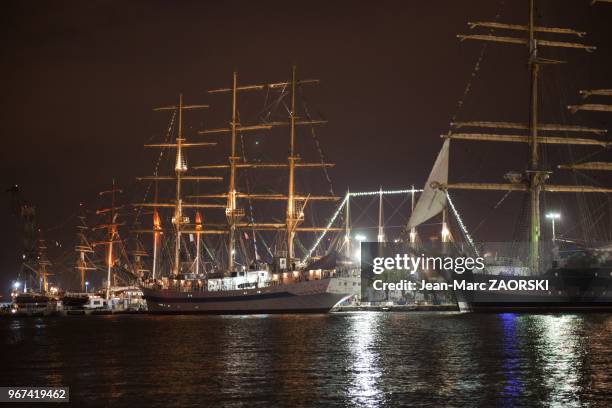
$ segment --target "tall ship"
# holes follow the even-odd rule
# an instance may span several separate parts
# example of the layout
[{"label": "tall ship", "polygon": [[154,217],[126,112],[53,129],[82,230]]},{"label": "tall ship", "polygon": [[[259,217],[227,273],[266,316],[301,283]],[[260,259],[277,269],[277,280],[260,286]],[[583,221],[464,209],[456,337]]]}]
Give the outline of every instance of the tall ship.
[{"label": "tall ship", "polygon": [[50,284],[51,268],[52,264],[47,256],[47,247],[41,231],[38,225],[35,206],[23,197],[22,193],[17,184],[6,191],[11,195],[13,210],[21,225],[23,237],[23,252],[21,266],[17,278],[13,283],[11,294],[11,312],[15,314],[36,315],[42,315],[54,313],[58,306],[57,289]]},{"label": "tall ship", "polygon": [[[298,172],[309,169],[321,171],[329,181],[327,169],[334,165],[324,160],[314,128],[326,121],[311,118],[304,101],[298,114],[298,99],[303,86],[316,84],[319,80],[297,79],[294,66],[289,81],[252,85],[239,85],[236,71],[229,87],[209,91],[210,95],[225,94],[231,97],[229,127],[199,130],[197,134],[204,138],[216,135],[227,138],[227,161],[219,162],[217,154],[212,155],[212,163],[187,166],[187,151],[218,146],[216,141],[188,141],[184,119],[185,113],[209,108],[201,104],[185,104],[181,94],[176,105],[154,109],[171,114],[170,123],[164,142],[145,145],[161,149],[154,175],[138,178],[148,183],[147,191],[155,191],[145,201],[134,205],[150,216],[150,227],[134,230],[138,234],[149,234],[152,240],[152,267],[143,280],[142,291],[150,313],[206,313],[229,314],[272,313],[310,313],[327,312],[352,295],[341,288],[349,286],[342,281],[359,279],[335,262],[325,262],[336,258],[335,253],[324,253],[319,258],[309,250],[298,254],[297,248],[304,249],[300,236],[308,234],[312,242],[314,235],[342,229],[318,226],[316,214],[311,211],[315,203],[334,203],[340,198],[332,194],[305,193],[308,188],[298,186]],[[254,124],[242,124],[238,104],[239,94],[265,93],[264,111]],[[318,162],[304,162],[297,148],[305,143],[297,137],[298,129],[307,127],[320,157]],[[272,143],[267,141],[263,153],[251,155],[247,145],[254,148],[260,144],[252,138],[266,137],[275,128],[278,138]],[[285,161],[271,161],[267,149],[288,153]],[[160,160],[167,163],[170,170],[160,175]],[[201,194],[200,183],[206,183],[206,190],[213,193]],[[210,185],[226,181],[226,187],[216,188]],[[269,186],[284,184],[279,193]],[[280,120],[273,109],[283,111]],[[207,175],[192,173],[199,170],[207,171]],[[311,189],[324,183],[310,184]],[[171,200],[163,201],[164,196],[171,196]],[[261,186],[265,191],[254,191]]]},{"label": "tall ship", "polygon": [[[523,122],[470,120],[458,121],[454,116],[449,133],[442,135],[444,142],[408,225],[409,230],[442,213],[442,251],[448,251],[451,247],[455,254],[484,257],[485,268],[457,274],[452,271],[444,272],[446,279],[484,285],[488,290],[454,290],[461,311],[521,312],[532,311],[612,311],[612,246],[606,234],[610,232],[608,227],[596,228],[597,223],[610,219],[611,214],[605,203],[612,188],[595,184],[592,177],[590,186],[577,183],[580,170],[603,171],[612,169],[611,163],[586,161],[590,157],[604,153],[612,145],[605,137],[607,129],[561,123],[545,123],[541,121],[543,101],[541,79],[550,79],[550,72],[564,62],[540,55],[555,49],[593,52],[596,48],[581,42],[586,33],[572,29],[536,25],[537,8],[534,0],[529,0],[528,24],[508,24],[497,21],[468,22],[470,29],[486,31],[457,36],[463,41],[480,41],[524,47],[529,74],[529,99],[525,104],[528,121]],[[449,162],[451,142],[468,143],[479,142],[488,143],[523,144],[528,148],[524,170],[507,172],[505,182],[454,182],[449,179]],[[502,242],[478,242],[470,233],[449,193],[455,190],[484,191],[498,195],[493,209],[498,208],[511,195],[520,195],[524,212],[514,210],[514,214],[523,214],[522,219],[518,216],[515,236]],[[577,200],[568,206],[582,223],[583,239],[556,236],[554,228],[560,217],[559,211],[550,211],[550,195],[565,194]],[[600,104],[570,106],[571,111],[586,110],[606,111],[611,109]],[[566,147],[571,163],[552,163],[559,155],[552,149]],[[461,242],[453,241],[448,227],[451,220],[455,221]],[[543,239],[542,229],[544,222],[552,224],[552,239]],[[582,92],[584,96],[612,95],[608,89]],[[535,281],[547,282],[543,288],[533,288],[526,284]],[[502,282],[499,290],[489,290],[491,281]],[[569,180],[576,184],[553,184],[551,180]],[[595,149],[582,156],[574,149]],[[472,77],[479,71],[482,53]],[[604,198],[598,202],[593,199],[596,195]],[[563,174],[563,170],[572,170],[573,174]],[[526,228],[518,228],[523,220]],[[603,229],[603,237],[596,236]]]}]

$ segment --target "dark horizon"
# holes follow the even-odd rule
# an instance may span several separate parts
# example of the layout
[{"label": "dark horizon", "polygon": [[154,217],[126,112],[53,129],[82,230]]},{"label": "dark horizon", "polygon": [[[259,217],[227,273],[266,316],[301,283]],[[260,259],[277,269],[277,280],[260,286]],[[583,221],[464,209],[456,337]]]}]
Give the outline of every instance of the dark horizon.
[{"label": "dark horizon", "polygon": [[[143,152],[142,143],[163,133],[166,120],[151,111],[154,106],[173,104],[181,91],[189,103],[211,103],[211,110],[201,117],[204,126],[219,127],[228,122],[228,104],[206,94],[207,89],[229,86],[233,69],[239,71],[241,83],[257,83],[289,79],[291,65],[296,63],[301,78],[318,78],[322,82],[308,94],[308,104],[330,122],[317,132],[327,159],[337,165],[331,172],[336,193],[355,191],[422,186],[441,145],[440,135],[446,133],[482,48],[482,43],[458,41],[456,34],[468,32],[467,21],[494,21],[499,2],[478,1],[465,4],[447,0],[440,2],[379,2],[376,7],[354,2],[316,2],[290,6],[281,1],[220,3],[143,1],[139,2],[6,2],[2,25],[5,56],[1,69],[5,80],[1,118],[4,146],[1,159],[0,186],[4,191],[17,183],[25,198],[37,207],[40,227],[47,232],[47,239],[60,242],[71,251],[75,225],[65,225],[83,202],[88,209],[97,208],[97,192],[106,188],[114,176],[124,188],[136,191],[134,177],[151,172],[151,154]],[[578,90],[610,87],[612,7],[575,1],[562,4],[550,0],[538,2],[538,24],[556,27],[570,27],[589,32],[582,41],[599,47],[593,55],[575,50],[546,50],[543,56],[568,60],[569,64],[549,69],[550,75],[543,83],[542,121],[609,127],[609,114],[569,114],[564,106],[579,102]],[[468,120],[527,121],[529,109],[525,48],[488,44],[479,72],[457,118]],[[469,142],[453,148],[452,155],[477,159],[462,165],[461,180],[502,182],[505,171],[524,169],[524,146],[478,146]],[[468,228],[482,227],[483,239],[491,239],[501,231],[514,231],[516,218],[510,208],[501,209],[509,216],[480,226],[502,194],[468,196],[457,193]],[[1,290],[4,294],[17,273],[21,248],[21,231],[11,211],[10,197],[5,193],[0,213],[7,228],[2,237]],[[519,24],[525,21],[528,1],[504,5],[499,21]],[[551,207],[568,205],[552,198]],[[202,123],[194,123],[189,131],[198,130]]]}]

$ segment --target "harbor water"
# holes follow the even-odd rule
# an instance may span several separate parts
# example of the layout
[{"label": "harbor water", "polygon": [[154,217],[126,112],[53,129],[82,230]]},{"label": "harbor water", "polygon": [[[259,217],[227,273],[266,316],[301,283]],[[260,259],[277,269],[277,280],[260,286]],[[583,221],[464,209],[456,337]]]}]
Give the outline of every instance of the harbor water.
[{"label": "harbor water", "polygon": [[609,406],[612,402],[612,314],[559,314],[537,315],[496,314],[463,314],[452,312],[354,312],[314,315],[209,316],[194,315],[180,316],[131,315],[6,318],[0,319],[2,350],[1,386],[68,386],[72,406],[136,406],[140,407],[209,406],[281,406],[300,407],[457,406]]}]

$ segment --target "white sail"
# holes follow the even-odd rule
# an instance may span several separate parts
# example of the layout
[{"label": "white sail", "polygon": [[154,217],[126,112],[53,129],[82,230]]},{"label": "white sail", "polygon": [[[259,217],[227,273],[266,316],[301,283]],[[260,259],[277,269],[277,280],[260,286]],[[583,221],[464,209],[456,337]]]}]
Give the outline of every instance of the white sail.
[{"label": "white sail", "polygon": [[408,228],[410,229],[419,225],[442,212],[446,204],[446,196],[445,192],[435,186],[441,184],[446,186],[448,179],[449,147],[450,139],[446,139],[439,153],[422,192],[408,222]]}]

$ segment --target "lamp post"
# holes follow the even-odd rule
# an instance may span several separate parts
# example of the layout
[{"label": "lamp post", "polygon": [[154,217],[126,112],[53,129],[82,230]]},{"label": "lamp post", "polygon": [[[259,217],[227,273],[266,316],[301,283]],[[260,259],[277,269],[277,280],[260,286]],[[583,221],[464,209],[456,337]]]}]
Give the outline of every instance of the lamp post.
[{"label": "lamp post", "polygon": [[546,214],[546,218],[550,219],[551,220],[552,228],[552,239],[553,243],[556,239],[555,232],[555,220],[561,219],[560,218],[560,213],[557,213],[551,212]]},{"label": "lamp post", "polygon": [[89,283],[87,280],[85,283],[86,293],[88,293],[88,287]]}]

